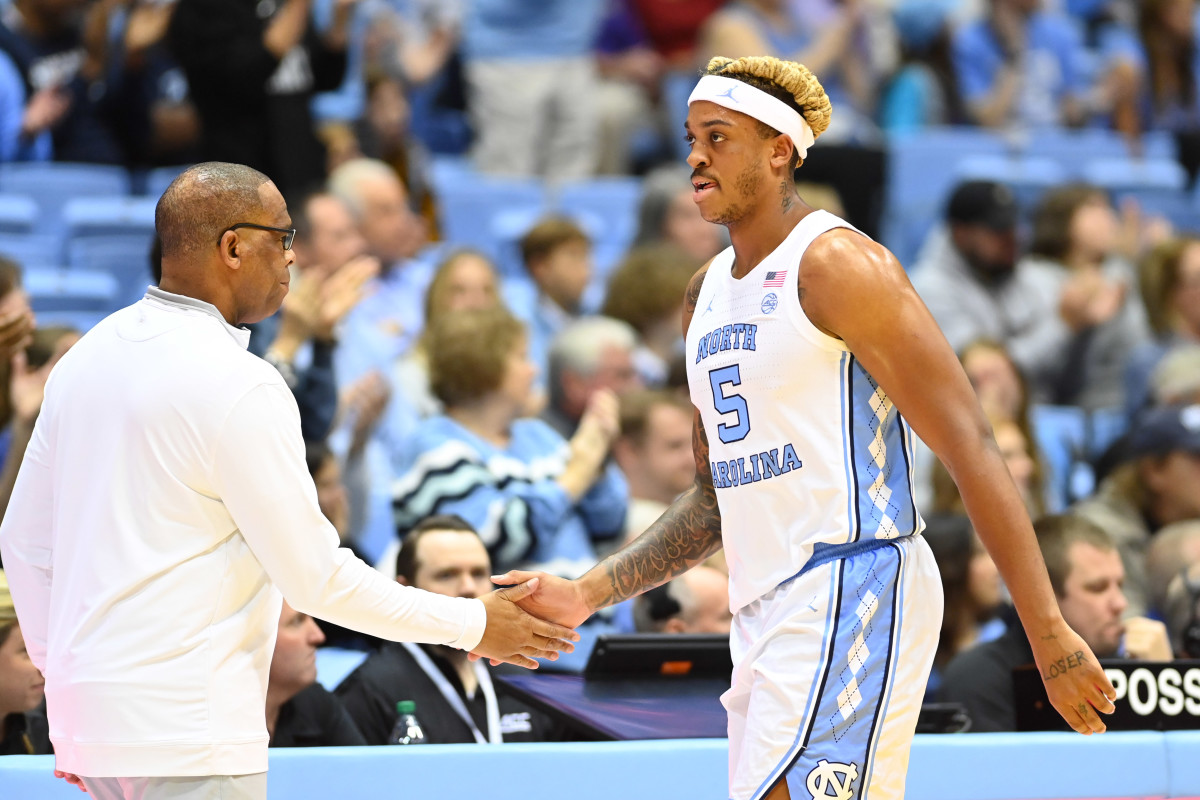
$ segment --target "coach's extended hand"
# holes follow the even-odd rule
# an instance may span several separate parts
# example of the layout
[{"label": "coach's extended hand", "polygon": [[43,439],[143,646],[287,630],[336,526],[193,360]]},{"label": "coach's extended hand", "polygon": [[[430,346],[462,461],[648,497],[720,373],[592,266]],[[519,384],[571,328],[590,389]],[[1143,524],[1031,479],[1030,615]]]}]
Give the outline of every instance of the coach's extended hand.
[{"label": "coach's extended hand", "polygon": [[579,635],[569,628],[540,619],[524,611],[518,604],[537,590],[540,579],[534,578],[518,585],[496,590],[481,598],[487,611],[487,622],[482,639],[471,654],[488,659],[493,663],[504,662],[533,669],[537,668],[536,658],[557,659],[559,652],[573,652],[573,642],[579,640]]}]

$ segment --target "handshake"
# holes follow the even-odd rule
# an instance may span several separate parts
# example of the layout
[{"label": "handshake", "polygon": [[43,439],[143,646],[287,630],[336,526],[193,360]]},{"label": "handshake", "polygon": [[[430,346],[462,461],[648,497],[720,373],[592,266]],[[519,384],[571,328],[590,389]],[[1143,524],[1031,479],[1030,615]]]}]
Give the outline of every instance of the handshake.
[{"label": "handshake", "polygon": [[481,640],[471,653],[472,659],[486,658],[494,665],[504,662],[533,669],[537,668],[537,657],[556,661],[560,652],[574,652],[574,643],[581,637],[572,629],[582,623],[598,608],[587,601],[583,587],[587,576],[573,581],[538,572],[511,571],[503,575],[492,577],[493,582],[504,587],[482,597],[487,615],[486,626]]}]

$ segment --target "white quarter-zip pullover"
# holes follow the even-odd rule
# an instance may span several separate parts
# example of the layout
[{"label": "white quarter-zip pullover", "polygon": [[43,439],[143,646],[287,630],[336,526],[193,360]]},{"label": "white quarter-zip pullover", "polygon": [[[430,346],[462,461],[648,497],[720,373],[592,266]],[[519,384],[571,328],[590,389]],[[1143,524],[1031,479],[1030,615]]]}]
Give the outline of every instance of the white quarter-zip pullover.
[{"label": "white quarter-zip pullover", "polygon": [[73,347],[55,369],[0,532],[0,546],[30,656],[45,676],[50,728],[59,770],[95,777],[235,775],[267,770],[265,697],[282,593],[297,610],[384,638],[474,648],[482,636],[486,615],[481,601],[441,596],[394,584],[340,547],[334,527],[322,516],[306,465],[296,402],[276,369],[246,351],[249,332],[229,325],[213,305],[151,288],[145,299],[105,319]]}]

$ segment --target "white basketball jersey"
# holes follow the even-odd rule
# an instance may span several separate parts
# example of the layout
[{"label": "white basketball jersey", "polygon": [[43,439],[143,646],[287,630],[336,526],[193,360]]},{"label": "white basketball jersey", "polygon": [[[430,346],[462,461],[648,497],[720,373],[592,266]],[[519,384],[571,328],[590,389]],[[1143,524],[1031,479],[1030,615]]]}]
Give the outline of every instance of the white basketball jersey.
[{"label": "white basketball jersey", "polygon": [[801,220],[780,246],[741,280],[732,278],[733,248],[716,256],[706,275],[686,338],[690,395],[701,414],[710,446],[710,467],[722,518],[723,542],[730,571],[731,609],[735,611],[795,576],[818,548],[908,536],[924,528],[914,501],[912,470],[912,431],[885,394],[842,342],[821,332],[806,317],[798,301],[798,267],[808,246],[817,236],[837,227],[854,227],[825,211],[815,211]]}]

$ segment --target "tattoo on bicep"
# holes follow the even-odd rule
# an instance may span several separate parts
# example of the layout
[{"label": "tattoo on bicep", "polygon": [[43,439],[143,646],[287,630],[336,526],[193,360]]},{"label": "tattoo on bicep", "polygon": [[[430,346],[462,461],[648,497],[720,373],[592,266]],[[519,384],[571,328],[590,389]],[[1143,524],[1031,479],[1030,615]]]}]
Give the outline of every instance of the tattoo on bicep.
[{"label": "tattoo on bicep", "polygon": [[703,284],[707,269],[702,269],[693,276],[688,285],[685,296],[685,310],[687,314],[693,314],[697,305],[700,292]]},{"label": "tattoo on bicep", "polygon": [[708,442],[697,412],[693,433],[693,439],[697,468],[697,477],[693,487],[671,505],[655,523],[632,544],[605,560],[602,566],[609,579],[608,593],[602,604],[608,605],[623,601],[679,575],[713,555],[721,547],[721,527],[720,514],[707,460]]},{"label": "tattoo on bicep", "polygon": [[1087,663],[1087,659],[1083,651],[1078,651],[1065,657],[1050,663],[1042,677],[1044,681],[1049,681],[1063,676],[1070,670],[1083,666]]}]

